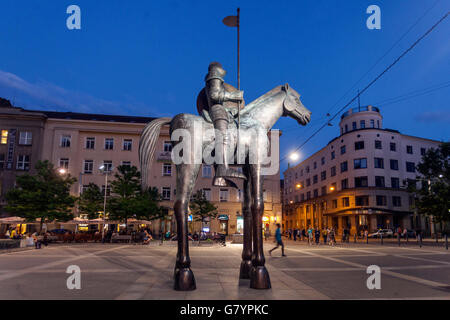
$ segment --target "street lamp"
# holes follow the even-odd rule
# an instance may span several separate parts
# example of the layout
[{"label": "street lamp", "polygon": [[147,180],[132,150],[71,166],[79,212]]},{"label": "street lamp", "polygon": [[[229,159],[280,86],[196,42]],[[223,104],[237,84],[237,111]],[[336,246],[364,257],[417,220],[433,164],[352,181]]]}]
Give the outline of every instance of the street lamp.
[{"label": "street lamp", "polygon": [[113,168],[111,164],[111,166],[107,166],[104,164],[99,167],[100,172],[105,175],[105,186],[104,193],[103,218],[102,237],[102,242],[104,245],[104,235],[105,225],[106,207],[107,194],[108,182],[108,175],[112,170]]},{"label": "street lamp", "polygon": [[65,168],[61,168],[58,170],[59,174],[63,175],[67,173],[67,170]]}]

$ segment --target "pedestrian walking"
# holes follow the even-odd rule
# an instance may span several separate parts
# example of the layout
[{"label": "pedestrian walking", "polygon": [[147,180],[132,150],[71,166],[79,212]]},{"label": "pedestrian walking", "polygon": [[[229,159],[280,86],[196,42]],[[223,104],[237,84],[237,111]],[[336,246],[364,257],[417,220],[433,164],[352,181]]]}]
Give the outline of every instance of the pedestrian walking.
[{"label": "pedestrian walking", "polygon": [[312,245],[313,241],[313,231],[312,227],[309,227],[307,232],[308,234],[308,241],[309,245]]},{"label": "pedestrian walking", "polygon": [[284,245],[282,241],[281,230],[281,225],[278,223],[276,224],[277,228],[275,236],[277,242],[277,246],[270,250],[269,251],[269,255],[271,255],[272,251],[273,251],[279,247],[280,246],[281,246],[282,254],[283,258],[284,257],[286,256],[284,252]]},{"label": "pedestrian walking", "polygon": [[320,243],[320,230],[317,228],[316,228],[314,233],[315,239],[316,246],[317,245],[321,244]]},{"label": "pedestrian walking", "polygon": [[324,244],[327,244],[327,239],[328,233],[327,228],[324,228],[322,232],[323,240]]},{"label": "pedestrian walking", "polygon": [[329,245],[334,246],[335,244],[335,232],[334,228],[331,228],[328,234],[329,240]]},{"label": "pedestrian walking", "polygon": [[297,241],[297,229],[294,229],[293,233],[293,237],[294,241]]}]

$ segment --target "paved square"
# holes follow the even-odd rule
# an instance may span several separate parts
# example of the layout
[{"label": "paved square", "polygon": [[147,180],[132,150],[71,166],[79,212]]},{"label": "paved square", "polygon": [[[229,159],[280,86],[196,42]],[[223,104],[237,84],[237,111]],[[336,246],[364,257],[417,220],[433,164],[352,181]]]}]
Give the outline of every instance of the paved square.
[{"label": "paved square", "polygon": [[[450,299],[450,253],[441,247],[388,246],[356,244],[340,244],[334,247],[324,245],[310,246],[303,243],[288,242],[286,246],[287,257],[281,257],[280,249],[269,256],[266,251],[274,246],[270,240],[265,243],[266,263],[271,278],[272,290],[253,290],[249,288],[249,282],[238,279],[242,245],[212,246],[191,246],[192,269],[197,280],[197,290],[192,292],[177,292],[172,289],[172,276],[177,246],[153,244],[149,246],[135,245],[88,244],[54,245],[41,249],[0,254],[0,299],[212,299],[216,300],[233,299]],[[369,275],[365,272],[369,265],[378,265],[381,269],[381,290],[369,290],[365,284]],[[78,265],[81,270],[81,290],[69,290],[65,284],[70,275],[65,272],[69,265]]]}]

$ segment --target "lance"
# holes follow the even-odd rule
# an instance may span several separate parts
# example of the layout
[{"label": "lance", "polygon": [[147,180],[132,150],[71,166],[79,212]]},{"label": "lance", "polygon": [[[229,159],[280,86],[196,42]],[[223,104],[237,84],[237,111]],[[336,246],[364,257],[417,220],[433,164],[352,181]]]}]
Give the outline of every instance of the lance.
[{"label": "lance", "polygon": [[[237,15],[235,16],[227,16],[227,17],[223,19],[223,23],[227,26],[232,27],[237,27],[237,85],[239,92],[240,90],[240,8],[237,8]],[[240,117],[241,101],[238,101],[238,123],[237,142],[238,154],[239,156],[240,135],[239,131],[240,127]]]}]

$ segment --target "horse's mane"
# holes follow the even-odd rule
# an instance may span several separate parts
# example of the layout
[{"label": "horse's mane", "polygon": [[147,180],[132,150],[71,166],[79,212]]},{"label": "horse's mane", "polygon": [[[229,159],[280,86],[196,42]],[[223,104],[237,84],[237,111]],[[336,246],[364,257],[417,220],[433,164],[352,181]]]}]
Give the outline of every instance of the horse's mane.
[{"label": "horse's mane", "polygon": [[277,93],[281,91],[281,89],[282,85],[279,85],[255,100],[250,103],[244,107],[244,108],[241,112],[241,116],[246,113],[250,111],[256,106],[260,104],[267,99]]}]

